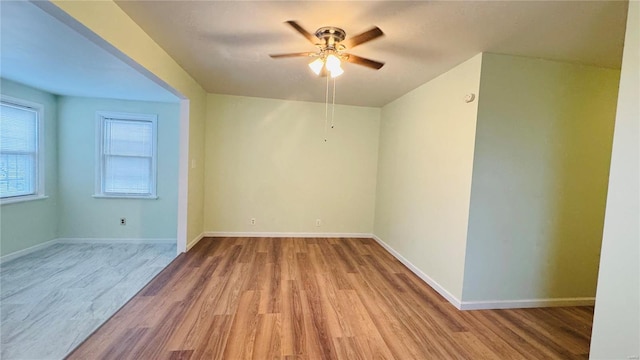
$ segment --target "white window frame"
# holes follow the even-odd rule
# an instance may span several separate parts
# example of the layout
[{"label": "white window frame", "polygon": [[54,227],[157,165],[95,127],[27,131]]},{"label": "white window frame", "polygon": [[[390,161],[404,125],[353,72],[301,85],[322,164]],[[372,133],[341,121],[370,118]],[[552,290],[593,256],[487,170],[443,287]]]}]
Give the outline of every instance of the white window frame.
[{"label": "white window frame", "polygon": [[[95,171],[95,192],[93,197],[98,198],[116,198],[139,199],[157,199],[157,115],[153,114],[146,114],[126,113],[106,111],[98,111],[96,114],[96,148]],[[143,195],[128,193],[108,193],[104,191],[104,123],[106,119],[114,120],[152,122],[152,162],[150,186],[151,194],[143,194]]]},{"label": "white window frame", "polygon": [[0,102],[6,105],[29,109],[36,112],[36,152],[35,156],[37,164],[35,168],[36,174],[35,178],[36,183],[34,185],[36,191],[32,194],[10,197],[0,198],[0,205],[9,204],[37,200],[46,199],[45,190],[45,164],[44,120],[44,106],[38,103],[18,98],[16,98],[0,94]]}]

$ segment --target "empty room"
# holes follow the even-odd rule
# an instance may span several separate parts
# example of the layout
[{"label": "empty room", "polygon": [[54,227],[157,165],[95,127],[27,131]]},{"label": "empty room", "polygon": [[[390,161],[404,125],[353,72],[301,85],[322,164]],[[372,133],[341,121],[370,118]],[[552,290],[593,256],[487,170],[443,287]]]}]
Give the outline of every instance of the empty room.
[{"label": "empty room", "polygon": [[640,356],[639,141],[640,4],[636,1],[334,1],[51,1],[1,1],[0,214],[0,358],[5,359],[528,359],[636,359]]}]

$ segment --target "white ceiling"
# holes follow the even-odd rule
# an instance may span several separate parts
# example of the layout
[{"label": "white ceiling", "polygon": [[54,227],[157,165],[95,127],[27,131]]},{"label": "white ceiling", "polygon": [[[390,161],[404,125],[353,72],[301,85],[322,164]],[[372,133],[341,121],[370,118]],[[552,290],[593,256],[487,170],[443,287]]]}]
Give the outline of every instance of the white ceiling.
[{"label": "white ceiling", "polygon": [[31,3],[23,1],[0,1],[0,77],[18,82],[59,95],[150,101],[177,102],[178,98],[106,50],[90,41],[88,39]]},{"label": "white ceiling", "polygon": [[[345,74],[338,78],[337,102],[342,104],[382,106],[482,51],[560,60],[619,69],[621,60],[627,3],[611,1],[445,1],[438,2],[364,1],[355,2],[335,1],[312,2],[307,1],[116,1],[120,6],[209,92],[227,94],[324,102],[325,80],[314,76],[306,66],[306,58],[272,59],[267,54],[315,50],[304,38],[282,22],[295,19],[310,32],[325,25],[339,26],[347,31],[348,38],[377,24],[387,35],[353,49],[354,54],[387,62],[379,72],[352,64],[344,64]],[[178,101],[174,95],[123,61],[31,3],[23,1],[0,1],[0,76],[57,94],[66,95],[154,101]]]},{"label": "white ceiling", "polygon": [[574,62],[619,69],[622,53],[627,3],[611,1],[433,1],[410,2],[390,1],[324,1],[320,2],[302,1],[115,1],[134,20],[209,92],[227,94],[299,100],[324,101],[324,79],[314,77],[306,65],[309,60],[304,58],[272,59],[267,54],[292,52],[313,51],[313,46],[282,22],[295,19],[310,32],[322,26],[337,26],[346,30],[348,38],[377,24],[387,35],[353,49],[353,54],[387,62],[381,70],[377,71],[351,64],[344,65],[345,73],[337,80],[337,103],[368,106],[382,106],[482,51]]}]

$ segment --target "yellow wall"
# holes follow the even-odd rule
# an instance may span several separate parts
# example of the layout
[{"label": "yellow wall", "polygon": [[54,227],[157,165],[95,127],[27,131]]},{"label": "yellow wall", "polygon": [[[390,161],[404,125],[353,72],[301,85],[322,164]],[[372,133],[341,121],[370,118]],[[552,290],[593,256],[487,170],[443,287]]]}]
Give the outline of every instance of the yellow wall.
[{"label": "yellow wall", "polygon": [[640,100],[640,2],[630,0],[615,127],[604,229],[593,329],[590,359],[638,359],[640,355],[640,228]]},{"label": "yellow wall", "polygon": [[448,72],[412,91],[384,107],[382,112],[375,221],[375,234],[442,289],[457,299],[461,298],[469,205],[477,109],[478,102],[466,103],[462,100],[467,93],[479,93],[482,54],[479,54]]},{"label": "yellow wall", "polygon": [[[233,232],[349,233],[371,234],[373,223],[380,109],[338,105],[335,109],[335,128],[328,131],[328,141],[324,143],[325,104],[316,103],[209,94],[208,99],[206,134],[206,152],[205,231],[210,232]],[[251,217],[256,219],[256,225],[249,224]],[[321,219],[321,226],[316,227],[316,219]]]},{"label": "yellow wall", "polygon": [[619,71],[552,61],[485,53],[483,58],[470,213],[464,285],[463,301],[489,301],[570,298],[594,298],[602,230]]},{"label": "yellow wall", "polygon": [[[152,39],[112,1],[74,1],[52,0],[53,4],[127,56],[176,90],[189,100],[189,118],[188,141],[182,145],[188,144],[188,157],[190,165],[184,169],[188,174],[187,220],[186,237],[187,241],[191,242],[201,234],[203,229],[204,169],[204,128],[206,105],[206,94],[196,81],[192,78]],[[178,237],[186,235],[178,233]]]}]

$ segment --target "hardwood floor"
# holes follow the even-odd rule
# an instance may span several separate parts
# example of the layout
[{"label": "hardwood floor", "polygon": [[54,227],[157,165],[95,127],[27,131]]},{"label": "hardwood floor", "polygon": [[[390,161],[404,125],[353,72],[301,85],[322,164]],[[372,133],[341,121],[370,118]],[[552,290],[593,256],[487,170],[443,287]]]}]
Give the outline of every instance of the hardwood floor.
[{"label": "hardwood floor", "polygon": [[189,253],[181,255],[112,318],[70,355],[71,359],[427,359],[588,359],[593,307],[469,311],[459,311],[413,274],[371,239],[230,238],[209,238],[201,240]]}]

